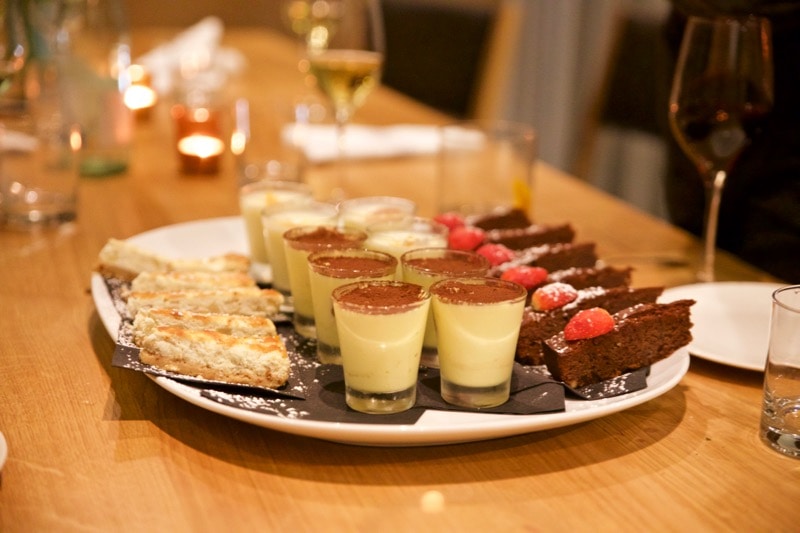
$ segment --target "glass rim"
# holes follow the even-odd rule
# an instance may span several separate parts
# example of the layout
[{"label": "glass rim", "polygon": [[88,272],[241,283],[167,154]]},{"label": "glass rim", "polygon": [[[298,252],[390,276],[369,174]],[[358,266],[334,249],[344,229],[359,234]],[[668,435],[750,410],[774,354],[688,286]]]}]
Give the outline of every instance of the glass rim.
[{"label": "glass rim", "polygon": [[[435,297],[442,301],[449,303],[478,306],[511,303],[515,303],[521,300],[526,301],[529,293],[524,286],[516,282],[493,277],[485,276],[487,277],[449,277],[433,283],[429,289],[432,299]],[[514,289],[517,293],[515,296],[496,301],[486,302],[475,302],[460,300],[455,300],[451,298],[443,298],[437,292],[438,288],[453,283],[458,283],[500,286]]]},{"label": "glass rim", "polygon": [[[375,276],[388,275],[396,271],[398,260],[390,254],[376,250],[361,248],[328,248],[312,252],[308,257],[308,263],[310,268],[316,273],[327,276],[327,273],[321,273],[320,270],[326,269],[335,274],[328,276],[342,279],[352,278],[354,279],[366,276]],[[373,268],[362,269],[346,268],[338,268],[328,265],[321,265],[317,263],[318,259],[326,258],[345,257],[361,257],[378,260],[382,264]],[[352,273],[352,276],[338,276],[334,273]]]},{"label": "glass rim", "polygon": [[[419,285],[402,281],[392,280],[360,280],[340,286],[334,289],[331,294],[331,299],[334,305],[337,305],[345,309],[368,314],[392,314],[406,310],[415,309],[431,299],[431,293]],[[339,299],[340,295],[353,291],[366,286],[386,286],[403,287],[410,286],[418,289],[418,298],[414,301],[395,304],[375,303],[362,304],[349,302],[343,302]]]},{"label": "glass rim", "polygon": [[[401,255],[399,260],[401,265],[424,273],[443,274],[454,274],[458,277],[471,277],[470,273],[482,270],[488,271],[492,265],[486,257],[473,251],[459,250],[443,247],[426,247],[424,248],[416,248],[405,252]],[[407,261],[415,259],[430,259],[445,258],[448,257],[470,258],[470,261],[463,261],[464,268],[456,271],[444,271],[422,266],[407,263]]]},{"label": "glass rim", "polygon": [[782,308],[793,312],[800,313],[800,299],[797,304],[791,305],[780,298],[790,291],[800,295],[800,285],[789,285],[776,289],[772,294],[772,300],[774,304],[779,306]]}]

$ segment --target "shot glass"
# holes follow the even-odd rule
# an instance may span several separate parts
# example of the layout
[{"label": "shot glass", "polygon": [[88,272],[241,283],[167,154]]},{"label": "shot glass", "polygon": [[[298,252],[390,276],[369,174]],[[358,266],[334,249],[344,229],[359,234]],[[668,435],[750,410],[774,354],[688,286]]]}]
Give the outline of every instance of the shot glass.
[{"label": "shot glass", "polygon": [[[400,259],[403,281],[416,284],[428,289],[436,282],[446,278],[461,277],[482,277],[487,275],[490,265],[489,261],[483,256],[474,252],[462,251],[443,248],[422,248],[404,253]],[[433,318],[433,312],[429,311],[423,345],[421,365],[433,368],[438,368],[437,336]]]},{"label": "shot glass", "polygon": [[532,217],[533,189],[533,167],[536,157],[536,132],[531,126],[521,123],[500,121],[463,121],[443,126],[441,130],[440,167],[438,193],[438,212],[456,212],[466,215],[489,213],[497,209],[520,209]]},{"label": "shot glass", "polygon": [[365,229],[372,224],[414,215],[416,211],[416,204],[408,199],[389,196],[373,196],[350,199],[340,202],[338,206],[340,224],[346,227],[352,227],[360,229]]},{"label": "shot glass", "polygon": [[262,212],[265,208],[277,205],[285,205],[304,202],[312,199],[311,189],[306,185],[296,182],[266,179],[260,181],[252,182],[240,187],[239,193],[240,209],[243,218],[248,239],[250,253],[252,261],[263,264],[269,263],[269,255],[266,248],[264,232],[261,218]]},{"label": "shot glass", "polygon": [[527,291],[522,285],[494,278],[448,278],[433,284],[430,289],[434,319],[438,337],[441,396],[447,403],[469,408],[487,408],[503,404],[509,399],[515,352]]},{"label": "shot glass", "polygon": [[291,295],[291,289],[283,239],[283,234],[294,227],[320,225],[335,225],[337,220],[337,210],[334,204],[315,201],[310,201],[297,204],[276,205],[265,208],[262,212],[262,222],[264,229],[266,247],[272,269],[272,287],[285,295]]},{"label": "shot glass", "polygon": [[[448,227],[431,219],[422,217],[412,216],[375,223],[367,227],[368,238],[365,244],[367,248],[389,253],[399,260],[403,253],[412,250],[422,248],[447,248]],[[398,270],[397,277],[398,281],[402,279],[402,272]]]},{"label": "shot glass", "polygon": [[298,333],[307,338],[316,338],[316,332],[312,292],[309,281],[309,275],[308,256],[313,252],[328,249],[361,248],[366,238],[366,232],[354,229],[340,229],[333,226],[306,226],[293,228],[283,233],[284,249],[291,293],[294,307],[293,324]]},{"label": "shot glass", "polygon": [[768,350],[764,379],[764,390],[760,429],[761,439],[773,449],[788,456],[800,457],[800,285],[783,287],[775,291],[772,297],[772,309]]},{"label": "shot glass", "polygon": [[357,411],[376,414],[396,413],[412,408],[415,402],[418,372],[426,319],[430,303],[430,294],[420,286],[394,281],[367,281],[343,285],[332,292],[333,306],[340,343],[347,405]]},{"label": "shot glass", "polygon": [[327,364],[341,364],[340,344],[333,312],[331,296],[334,289],[353,282],[372,280],[394,280],[398,262],[393,256],[378,251],[358,249],[345,249],[343,250],[326,250],[314,252],[308,256],[309,276],[309,285],[311,290],[317,339],[317,355],[319,362]]}]

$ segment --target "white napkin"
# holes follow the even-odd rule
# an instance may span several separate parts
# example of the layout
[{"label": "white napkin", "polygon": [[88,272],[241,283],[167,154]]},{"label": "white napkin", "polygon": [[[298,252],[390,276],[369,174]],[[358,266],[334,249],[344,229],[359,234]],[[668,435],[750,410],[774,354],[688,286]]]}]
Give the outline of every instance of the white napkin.
[{"label": "white napkin", "polygon": [[[440,142],[439,128],[435,126],[423,125],[399,124],[401,125],[383,126],[349,125],[345,127],[344,141],[344,152],[348,158],[383,158],[432,154],[439,150]],[[284,127],[282,133],[284,142],[303,151],[307,159],[314,164],[334,160],[338,154],[336,129],[335,125],[320,125],[293,123]]]},{"label": "white napkin", "polygon": [[0,149],[4,152],[31,152],[37,149],[39,141],[36,137],[25,133],[11,130],[1,129],[0,127]]},{"label": "white napkin", "polygon": [[214,15],[202,19],[194,25],[183,31],[170,41],[158,46],[136,59],[137,63],[143,65],[151,75],[153,88],[158,93],[163,95],[171,92],[176,78],[182,67],[190,62],[195,64],[197,69],[204,69],[205,83],[212,85],[211,89],[217,88],[231,75],[242,70],[246,62],[242,54],[237,50],[219,47],[224,31],[223,21]]}]

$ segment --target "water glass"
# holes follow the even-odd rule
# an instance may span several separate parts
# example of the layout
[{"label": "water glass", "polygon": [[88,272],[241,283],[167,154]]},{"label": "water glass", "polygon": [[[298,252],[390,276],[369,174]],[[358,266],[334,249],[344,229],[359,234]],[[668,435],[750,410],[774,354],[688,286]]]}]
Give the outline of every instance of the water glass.
[{"label": "water glass", "polygon": [[761,438],[767,445],[781,453],[794,457],[800,457],[800,285],[783,287],[775,291],[772,297],[772,310],[767,359],[764,378],[764,391],[760,433]]}]

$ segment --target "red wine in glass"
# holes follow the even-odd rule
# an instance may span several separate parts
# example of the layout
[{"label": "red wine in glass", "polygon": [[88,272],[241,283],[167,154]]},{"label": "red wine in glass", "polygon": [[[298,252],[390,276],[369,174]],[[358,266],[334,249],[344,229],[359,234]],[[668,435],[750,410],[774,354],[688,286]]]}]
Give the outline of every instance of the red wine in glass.
[{"label": "red wine in glass", "polygon": [[690,17],[686,28],[674,77],[669,107],[669,116],[673,134],[686,155],[694,162],[703,180],[705,196],[703,265],[697,277],[702,281],[713,281],[717,225],[721,195],[726,178],[742,151],[760,131],[772,107],[773,91],[770,27],[767,19],[756,17],[741,19],[710,19]]}]

